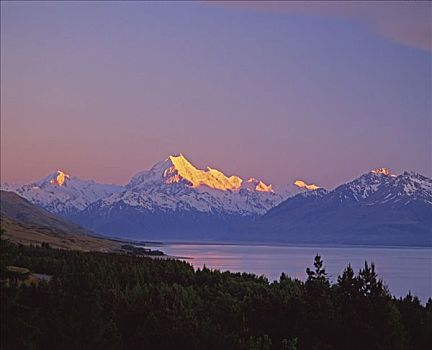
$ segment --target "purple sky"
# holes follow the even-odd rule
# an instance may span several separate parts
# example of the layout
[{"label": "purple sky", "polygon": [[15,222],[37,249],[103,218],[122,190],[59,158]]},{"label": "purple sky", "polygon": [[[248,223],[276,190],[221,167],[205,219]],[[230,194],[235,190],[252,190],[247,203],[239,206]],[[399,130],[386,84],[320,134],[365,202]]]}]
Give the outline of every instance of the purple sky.
[{"label": "purple sky", "polygon": [[281,3],[241,3],[57,2],[1,2],[1,181],[28,181],[40,178],[57,169],[63,169],[73,175],[105,182],[125,183],[134,174],[173,154],[181,152],[193,163],[201,167],[208,165],[223,171],[228,175],[253,176],[274,184],[284,184],[295,178],[331,187],[376,167],[387,166],[395,172],[414,170],[431,177],[431,4],[427,2]]}]

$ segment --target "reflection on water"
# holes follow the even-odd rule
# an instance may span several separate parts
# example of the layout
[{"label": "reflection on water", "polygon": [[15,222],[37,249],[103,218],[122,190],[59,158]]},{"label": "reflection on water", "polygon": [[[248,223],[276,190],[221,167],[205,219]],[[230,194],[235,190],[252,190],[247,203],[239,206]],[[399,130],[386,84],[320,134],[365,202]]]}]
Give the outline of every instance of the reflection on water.
[{"label": "reflection on water", "polygon": [[188,260],[196,269],[205,265],[210,268],[224,270],[229,270],[233,272],[248,272],[266,276],[271,280],[278,279],[281,273],[285,272],[290,276],[304,280],[306,276],[305,268],[312,265],[315,254],[320,254],[324,261],[326,269],[333,281],[350,262],[355,271],[364,265],[365,260],[376,263],[376,269],[380,277],[384,279],[393,295],[400,296],[406,295],[409,290],[424,302],[432,295],[432,249],[422,248],[384,248],[362,247],[300,247],[257,245],[225,245],[193,244],[171,244],[165,246],[162,250],[169,255],[193,258]]}]

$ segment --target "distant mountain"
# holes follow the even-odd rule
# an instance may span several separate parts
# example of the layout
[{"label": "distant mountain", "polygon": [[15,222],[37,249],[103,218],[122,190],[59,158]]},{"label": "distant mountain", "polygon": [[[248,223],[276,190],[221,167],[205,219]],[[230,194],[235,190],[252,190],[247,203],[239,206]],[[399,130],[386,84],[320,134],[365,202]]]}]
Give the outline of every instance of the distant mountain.
[{"label": "distant mountain", "polygon": [[109,240],[98,237],[93,237],[89,231],[76,224],[72,223],[45,210],[36,206],[15,193],[4,191],[0,191],[0,214],[1,228],[5,230],[5,236],[12,241],[23,244],[39,244],[43,242],[49,243],[54,247],[83,250],[111,251],[115,251],[120,244]]},{"label": "distant mountain", "polygon": [[60,170],[55,172],[40,180],[27,185],[2,184],[2,190],[8,191],[12,191],[27,199],[31,202],[53,213],[59,214],[66,217],[69,217],[84,209],[93,202],[108,195],[122,190],[122,186],[106,184],[100,184],[90,180],[82,180],[76,177],[72,177]]},{"label": "distant mountain", "polygon": [[125,187],[124,191],[112,194],[92,203],[75,217],[78,222],[99,232],[130,237],[185,239],[212,239],[232,225],[253,220],[281,202],[284,198],[273,191],[272,186],[253,178],[245,180],[237,176],[227,176],[223,173],[210,167],[205,170],[196,169],[182,154],[175,156],[171,156],[165,160],[154,165],[150,170],[141,172],[135,175]]},{"label": "distant mountain", "polygon": [[253,223],[238,227],[224,238],[236,240],[248,240],[299,243],[362,244],[432,246],[432,180],[419,174],[406,172],[398,176],[392,175],[385,167],[366,174],[329,192],[322,189],[300,194],[288,199],[269,211],[258,220]]}]

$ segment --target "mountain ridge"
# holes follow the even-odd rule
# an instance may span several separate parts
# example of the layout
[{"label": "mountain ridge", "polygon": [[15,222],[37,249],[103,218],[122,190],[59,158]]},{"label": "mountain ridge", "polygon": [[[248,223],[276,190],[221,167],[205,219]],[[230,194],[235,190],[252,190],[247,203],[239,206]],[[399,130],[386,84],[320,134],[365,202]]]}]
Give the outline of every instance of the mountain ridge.
[{"label": "mountain ridge", "polygon": [[341,185],[330,191],[322,190],[299,194],[286,200],[270,210],[253,224],[235,228],[230,235],[241,236],[246,240],[253,240],[257,239],[293,243],[326,243],[337,242],[341,244],[415,245],[420,246],[432,246],[432,180],[420,174],[409,172],[405,172],[397,176],[388,173],[371,171],[350,182]]},{"label": "mountain ridge", "polygon": [[120,191],[122,186],[110,184],[101,184],[91,180],[84,180],[71,176],[60,170],[58,170],[39,180],[24,185],[10,184],[2,184],[1,188],[2,190],[14,192],[33,203],[53,213],[68,217],[69,215],[82,210],[93,202],[112,193]]}]

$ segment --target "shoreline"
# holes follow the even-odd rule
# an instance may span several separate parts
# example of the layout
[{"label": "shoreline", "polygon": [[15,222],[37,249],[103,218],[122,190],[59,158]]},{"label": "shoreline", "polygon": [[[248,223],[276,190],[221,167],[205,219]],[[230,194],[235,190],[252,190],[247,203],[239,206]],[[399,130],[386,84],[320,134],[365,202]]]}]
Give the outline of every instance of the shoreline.
[{"label": "shoreline", "polygon": [[141,242],[135,241],[139,244],[145,244],[146,247],[160,247],[178,245],[190,245],[213,246],[259,246],[278,247],[309,248],[347,248],[354,249],[352,248],[391,249],[410,249],[431,250],[432,246],[403,246],[381,245],[376,245],[344,244],[331,244],[309,243],[289,243],[255,242],[232,242],[220,241],[222,242],[214,241],[172,241],[168,240],[161,242],[154,242],[149,241]]}]

